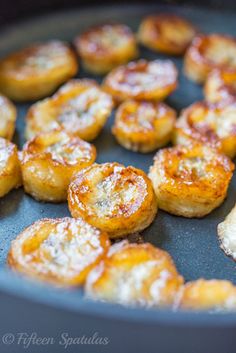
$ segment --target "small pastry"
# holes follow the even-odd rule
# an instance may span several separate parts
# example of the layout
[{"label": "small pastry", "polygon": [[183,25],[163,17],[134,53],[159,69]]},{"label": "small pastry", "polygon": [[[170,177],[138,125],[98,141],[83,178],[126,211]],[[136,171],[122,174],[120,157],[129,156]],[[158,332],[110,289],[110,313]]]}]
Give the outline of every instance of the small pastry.
[{"label": "small pastry", "polygon": [[221,247],[225,253],[226,255],[231,256],[236,262],[236,204],[233,209],[231,211],[227,216],[225,220],[218,225],[217,229]]},{"label": "small pastry", "polygon": [[214,149],[203,145],[199,145],[195,144],[187,147],[179,145],[173,148],[168,148],[158,151],[154,159],[154,164],[150,169],[149,176],[152,181],[154,189],[156,193],[159,207],[164,210],[172,214],[189,218],[198,217],[202,217],[208,214],[222,203],[227,195],[227,191],[234,169],[234,165],[229,158],[218,152]]},{"label": "small pastry", "polygon": [[135,37],[131,30],[128,26],[120,24],[106,24],[94,27],[93,27],[83,33],[75,39],[74,43],[78,53],[86,70],[95,74],[103,74],[108,72],[117,66],[128,62],[138,56],[138,50]]},{"label": "small pastry", "polygon": [[83,285],[90,270],[99,263],[106,254],[110,245],[107,234],[93,227],[81,219],[68,218],[47,219],[47,218],[39,220],[28,227],[12,242],[8,257],[8,263],[11,268],[33,279],[45,281],[60,286],[76,286]]},{"label": "small pastry", "polygon": [[14,105],[10,100],[5,97],[1,95],[0,96],[0,137],[10,140],[12,140],[15,130],[15,125],[17,113]]},{"label": "small pastry", "polygon": [[44,43],[32,45],[8,56],[0,61],[0,92],[4,94],[8,97],[16,101],[30,101],[40,99],[53,93],[58,87],[76,74],[78,69],[77,59],[71,48],[64,42],[54,40]]},{"label": "small pastry", "polygon": [[112,111],[113,103],[111,96],[101,90],[97,83],[95,81],[86,79],[78,79],[76,80],[71,80],[59,89],[57,93],[50,98],[44,100],[33,105],[29,110],[26,117],[26,138],[30,139],[40,132],[47,132],[56,128],[61,128],[76,135],[86,141],[90,141],[96,138],[105,124]]},{"label": "small pastry", "polygon": [[73,135],[69,134],[64,131],[56,131],[40,134],[25,144],[21,153],[21,164],[24,188],[26,192],[33,196],[37,200],[53,202],[59,202],[66,201],[67,197],[67,190],[70,182],[73,176],[82,169],[92,164],[96,158],[96,151],[95,147],[88,143]]},{"label": "small pastry", "polygon": [[115,122],[112,131],[118,142],[123,146],[128,149],[145,153],[150,152],[167,144],[170,140],[176,119],[176,115],[175,111],[162,102],[153,103],[153,102],[129,100],[121,104],[118,109],[115,116]]},{"label": "small pastry", "polygon": [[142,244],[129,244],[126,240],[112,246],[107,255],[90,273],[87,278],[85,289],[86,294],[89,298],[118,303],[124,305],[152,307],[159,307],[172,306],[176,296],[183,283],[183,279],[178,273],[172,259],[168,253],[148,243]]},{"label": "small pastry", "polygon": [[94,226],[107,232],[110,238],[122,237],[141,231],[149,226],[152,222],[157,212],[157,206],[156,197],[150,181],[144,172],[131,166],[127,167],[117,163],[105,163],[103,164],[95,164],[85,169],[78,174],[71,183],[68,190],[68,200],[70,212],[74,218],[81,217]]}]

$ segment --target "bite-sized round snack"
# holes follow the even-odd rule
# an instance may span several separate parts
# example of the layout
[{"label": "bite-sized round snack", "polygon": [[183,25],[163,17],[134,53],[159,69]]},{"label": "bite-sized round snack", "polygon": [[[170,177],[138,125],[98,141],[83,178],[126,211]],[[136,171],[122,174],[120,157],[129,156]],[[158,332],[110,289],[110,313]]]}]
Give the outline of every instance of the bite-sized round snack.
[{"label": "bite-sized round snack", "polygon": [[154,189],[156,193],[159,207],[168,212],[176,215],[190,218],[195,217],[202,217],[208,214],[222,203],[226,196],[228,187],[234,170],[234,165],[229,158],[212,148],[202,145],[197,144],[187,147],[179,145],[173,148],[167,148],[162,150],[157,153],[154,159],[154,164],[150,169],[149,176],[153,183]]},{"label": "bite-sized round snack", "polygon": [[184,67],[185,73],[188,77],[190,79],[198,83],[201,83],[205,81],[209,73],[214,69],[218,69],[222,72],[227,75],[236,75],[236,39],[230,36],[221,34],[211,34],[207,35],[202,35],[195,37],[191,45],[188,49],[186,53]]},{"label": "bite-sized round snack", "polygon": [[214,104],[203,102],[197,102],[191,105],[182,111],[178,120],[177,121],[173,134],[173,142],[176,144],[187,145],[195,141],[203,143],[218,149],[229,157],[234,158],[236,154],[236,101],[231,102],[225,101]]},{"label": "bite-sized round snack", "polygon": [[199,280],[187,283],[182,289],[182,294],[180,297],[179,307],[183,309],[189,310],[228,311],[236,310],[236,288],[231,282],[224,280],[209,280],[199,279]]},{"label": "bite-sized round snack", "polygon": [[95,81],[87,79],[75,79],[70,81],[60,88],[57,93],[50,98],[41,101],[33,105],[29,110],[26,117],[26,138],[29,139],[33,137],[40,132],[47,132],[56,128],[61,128],[87,141],[91,141],[97,137],[107,120],[112,111],[113,105],[112,97],[101,90],[101,89]]},{"label": "bite-sized round snack", "polygon": [[20,165],[18,157],[18,153],[16,145],[12,143],[7,140],[0,137],[0,197],[2,197],[8,193],[8,192],[14,188],[18,188],[22,184]]},{"label": "bite-sized round snack", "polygon": [[236,204],[233,209],[231,211],[227,216],[225,220],[218,225],[217,229],[221,247],[226,254],[226,255],[231,256],[236,262]]},{"label": "bite-sized round snack", "polygon": [[131,62],[126,65],[121,66],[111,71],[104,80],[103,87],[107,92],[111,94],[116,102],[118,103],[127,99],[131,99],[153,101],[159,101],[164,99],[176,89],[177,85],[177,70],[173,62],[168,60],[157,60],[149,62],[143,59],[137,61]]},{"label": "bite-sized round snack", "polygon": [[10,100],[5,97],[1,95],[0,96],[0,137],[10,140],[11,140],[14,134],[15,130],[15,125],[17,113],[14,105]]},{"label": "bite-sized round snack", "polygon": [[75,46],[85,68],[89,71],[96,74],[103,74],[108,72],[115,67],[131,60],[138,56],[138,51],[135,37],[131,30],[128,26],[121,24],[105,24],[99,26],[93,27],[89,29],[76,38],[74,42]]},{"label": "bite-sized round snack", "polygon": [[39,99],[51,94],[56,90],[58,86],[65,82],[76,74],[78,67],[77,59],[71,48],[66,43],[56,40],[48,41],[49,42],[35,44],[23,49],[8,56],[0,61],[0,92],[1,92],[10,98],[16,101],[29,101]]},{"label": "bite-sized round snack", "polygon": [[82,169],[92,164],[96,158],[96,150],[94,146],[71,134],[69,134],[64,131],[56,131],[40,134],[25,144],[20,155],[24,188],[26,192],[33,196],[37,200],[53,202],[59,202],[66,201],[67,197],[67,190],[72,177]]},{"label": "bite-sized round snack", "polygon": [[128,100],[121,104],[116,112],[115,121],[112,131],[119,143],[126,148],[135,151],[139,151],[144,153],[152,151],[167,144],[170,140],[176,119],[176,115],[175,111],[163,103],[157,102],[156,103],[143,101]]},{"label": "bite-sized round snack", "polygon": [[74,286],[83,285],[90,270],[99,263],[106,254],[110,245],[107,234],[93,227],[81,219],[75,219],[67,217],[68,218],[47,219],[49,218],[42,219],[34,223],[28,227],[12,242],[8,257],[8,263],[11,268],[34,279],[38,279],[61,286]]},{"label": "bite-sized round snack", "polygon": [[197,32],[194,26],[190,22],[183,18],[169,13],[162,13],[155,15],[151,15],[144,18],[139,28],[138,35],[139,42],[150,49],[172,55],[179,55],[183,54],[193,39]]},{"label": "bite-sized round snack", "polygon": [[157,212],[157,203],[155,194],[151,182],[143,171],[135,168],[131,166],[127,167],[117,163],[106,163],[102,164],[94,164],[80,172],[71,183],[68,190],[68,201],[70,211],[73,217],[81,217],[94,226],[107,232],[111,238],[123,237],[129,234],[141,231],[149,226],[152,222]]},{"label": "bite-sized round snack", "polygon": [[205,85],[204,90],[204,94],[207,101],[213,103],[219,102],[224,100],[231,101],[236,101],[236,73],[231,75],[223,73],[218,70],[214,70],[213,72],[208,75]]},{"label": "bite-sized round snack", "polygon": [[183,279],[178,273],[172,259],[168,253],[155,247],[148,243],[142,244],[129,244],[126,240],[112,246],[107,255],[89,274],[86,281],[86,295],[91,298],[101,300],[119,303],[123,305],[140,306],[172,306],[179,290],[183,283]]}]

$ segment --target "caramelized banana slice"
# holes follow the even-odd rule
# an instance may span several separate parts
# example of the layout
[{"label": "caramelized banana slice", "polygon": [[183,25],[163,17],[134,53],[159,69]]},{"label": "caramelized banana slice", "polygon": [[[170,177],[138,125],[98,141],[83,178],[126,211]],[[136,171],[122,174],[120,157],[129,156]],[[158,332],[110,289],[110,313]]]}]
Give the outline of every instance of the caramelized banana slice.
[{"label": "caramelized banana slice", "polygon": [[14,134],[15,130],[15,126],[16,118],[17,114],[16,109],[12,102],[5,97],[1,95],[0,96],[0,137],[10,140],[11,140]]},{"label": "caramelized banana slice", "polygon": [[21,174],[20,165],[18,157],[17,147],[12,143],[0,137],[0,197],[2,197],[8,193],[8,192],[14,188],[18,188],[21,184]]},{"label": "caramelized banana slice", "polygon": [[97,74],[103,74],[108,72],[115,67],[131,60],[138,56],[138,51],[135,37],[128,26],[120,24],[106,24],[94,27],[93,27],[88,30],[75,39],[75,46],[82,60],[84,67],[90,72]]},{"label": "caramelized banana slice", "polygon": [[183,54],[192,40],[196,34],[196,30],[192,24],[185,19],[181,17],[171,14],[167,14],[163,13],[158,15],[153,15],[145,17],[141,24],[139,29],[138,36],[139,42],[150,49],[172,55],[179,55]]},{"label": "caramelized banana slice", "polygon": [[219,224],[217,230],[218,230],[218,234],[221,245],[221,247],[226,254],[226,255],[231,256],[236,262],[236,204],[223,222]]},{"label": "caramelized banana slice", "polygon": [[58,219],[41,219],[28,227],[12,242],[10,251],[8,257],[8,263],[11,268],[33,278],[49,282],[61,286],[76,286],[84,284],[86,278],[89,272],[106,254],[110,245],[107,234],[93,227],[81,219],[68,218]]},{"label": "caramelized banana slice", "polygon": [[107,256],[101,261],[99,265],[92,270],[88,276],[86,282],[86,292],[87,296],[96,299],[119,303],[123,305],[158,306],[171,306],[179,289],[183,283],[183,279],[178,273],[172,259],[168,253],[155,247],[150,244],[129,244],[126,240],[112,246],[109,251]]},{"label": "caramelized banana slice", "polygon": [[179,307],[183,309],[192,310],[198,310],[229,311],[236,310],[236,288],[231,282],[223,280],[209,280],[199,279],[199,280],[192,282],[187,283],[182,289],[182,294],[180,300]]},{"label": "caramelized banana slice", "polygon": [[173,148],[164,149],[158,152],[154,159],[154,164],[150,169],[149,176],[153,183],[154,189],[156,193],[159,207],[168,212],[179,216],[190,217],[202,217],[206,215],[221,204],[226,197],[227,191],[234,169],[234,164],[225,156],[217,152],[216,150],[206,146],[197,144],[192,146],[186,147],[180,145]]},{"label": "caramelized banana slice", "polygon": [[128,63],[127,65],[121,66],[111,71],[104,80],[103,86],[106,91],[111,94],[118,103],[127,99],[132,99],[152,101],[159,101],[165,98],[177,88],[177,70],[173,62],[166,60],[157,60],[149,62],[143,59],[138,61]]},{"label": "caramelized banana slice", "polygon": [[52,98],[46,99],[33,105],[29,110],[26,119],[26,138],[29,139],[33,137],[40,132],[47,132],[56,128],[62,128],[68,132],[72,133],[85,140],[90,141],[96,138],[100,132],[111,112],[113,107],[113,104],[111,96],[101,90],[95,81],[86,79],[76,80],[72,80],[59,89],[57,93]]},{"label": "caramelized banana slice", "polygon": [[57,202],[65,201],[67,198],[67,189],[72,177],[80,170],[92,164],[96,158],[96,151],[95,147],[73,135],[67,133],[63,131],[54,131],[52,132],[40,134],[33,139],[26,143],[21,154],[21,164],[24,187],[25,191],[34,197],[35,199],[44,201]]},{"label": "caramelized banana slice", "polygon": [[173,136],[173,140],[175,144],[180,144],[187,145],[192,142],[197,141],[214,147],[231,158],[236,157],[236,101],[232,102],[225,101],[217,104],[213,104],[204,102],[198,102],[193,104],[182,112],[179,119],[177,121]]},{"label": "caramelized banana slice", "polygon": [[204,91],[205,97],[208,102],[214,103],[219,102],[224,100],[231,101],[236,101],[236,73],[231,75],[223,73],[217,70],[216,70],[209,74],[208,76],[205,84]]},{"label": "caramelized banana slice", "polygon": [[215,69],[219,69],[223,73],[227,75],[236,75],[236,39],[227,35],[217,34],[211,34],[209,35],[202,35],[195,38],[186,53],[184,66],[185,68],[185,72],[188,78],[196,82],[201,83],[205,81],[208,75],[211,71]]},{"label": "caramelized banana slice", "polygon": [[82,171],[76,177],[69,186],[68,197],[69,208],[73,217],[81,217],[94,226],[107,232],[111,238],[121,237],[143,230],[151,224],[157,212],[157,206],[156,197],[153,190],[151,182],[143,171],[130,166],[126,167],[117,163],[104,163],[103,165],[95,164]]},{"label": "caramelized banana slice", "polygon": [[129,100],[120,105],[116,113],[115,122],[112,131],[119,143],[126,148],[135,151],[139,151],[144,153],[152,151],[167,144],[170,141],[172,132],[176,118],[176,112],[163,103],[155,103],[143,101],[139,102],[133,100]]},{"label": "caramelized banana slice", "polygon": [[0,61],[0,92],[1,92],[13,100],[20,101],[36,100],[51,94],[57,87],[75,75],[78,69],[77,59],[74,53],[66,43],[54,40],[44,43],[32,45],[8,56]]}]

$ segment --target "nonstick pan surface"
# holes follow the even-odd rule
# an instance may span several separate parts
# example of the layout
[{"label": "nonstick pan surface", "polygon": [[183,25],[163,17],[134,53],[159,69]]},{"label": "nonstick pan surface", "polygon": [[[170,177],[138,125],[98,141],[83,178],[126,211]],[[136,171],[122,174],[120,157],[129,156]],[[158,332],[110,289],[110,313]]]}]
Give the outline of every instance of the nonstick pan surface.
[{"label": "nonstick pan surface", "polygon": [[[0,200],[0,293],[9,293],[38,302],[43,302],[53,306],[66,308],[75,311],[79,314],[118,319],[125,318],[125,320],[163,324],[181,325],[236,326],[236,314],[214,314],[173,313],[166,311],[131,309],[126,309],[111,305],[99,303],[92,303],[84,300],[82,290],[68,291],[57,290],[27,281],[9,272],[6,267],[5,263],[11,240],[27,226],[36,220],[45,217],[59,217],[68,216],[69,212],[66,204],[59,204],[39,203],[24,193],[22,188],[12,192]],[[221,32],[236,35],[236,13],[199,8],[150,5],[127,6],[93,7],[85,9],[79,9],[50,14],[46,16],[25,21],[12,26],[3,30],[0,37],[0,57],[10,52],[36,41],[40,41],[57,38],[70,41],[79,33],[92,25],[110,21],[124,22],[136,31],[142,17],[146,14],[164,10],[180,14],[188,18],[203,32]],[[227,199],[222,206],[203,219],[187,219],[173,216],[161,211],[152,225],[143,232],[144,240],[168,251],[172,256],[179,271],[187,281],[196,279],[200,277],[224,279],[230,280],[236,284],[236,267],[234,261],[226,256],[220,249],[216,233],[217,224],[223,220],[235,203],[236,187],[236,176],[235,174],[229,190]],[[98,154],[97,162],[117,161],[127,165],[133,165],[147,172],[152,162],[154,154],[141,154],[127,151],[118,145],[111,134],[112,116],[95,142]],[[176,64],[180,72],[179,87],[176,92],[168,98],[167,103],[178,111],[192,103],[203,98],[202,93],[202,88],[186,79],[182,73],[183,60],[155,53],[141,47],[141,57],[151,60],[159,58],[171,58]],[[21,148],[24,141],[24,117],[30,104],[17,104],[18,112],[17,129],[14,140]],[[102,77],[94,77],[81,69],[78,76],[94,78],[101,82]]]}]

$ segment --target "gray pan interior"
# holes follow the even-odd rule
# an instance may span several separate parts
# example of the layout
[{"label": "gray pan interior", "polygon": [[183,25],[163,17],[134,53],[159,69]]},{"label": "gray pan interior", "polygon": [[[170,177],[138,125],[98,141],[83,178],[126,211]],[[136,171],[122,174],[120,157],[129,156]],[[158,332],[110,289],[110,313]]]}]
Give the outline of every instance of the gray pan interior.
[{"label": "gray pan interior", "polygon": [[[46,16],[29,20],[10,27],[1,32],[0,41],[0,57],[8,53],[32,42],[55,38],[71,41],[73,37],[91,25],[108,21],[118,21],[128,24],[135,32],[142,17],[154,11],[164,10],[181,14],[188,18],[204,32],[220,32],[236,35],[236,14],[227,12],[188,7],[163,7],[155,5],[140,5],[136,6],[115,6],[100,8],[81,9],[51,14]],[[203,219],[188,219],[172,216],[160,210],[155,221],[143,234],[145,240],[168,251],[173,257],[178,269],[187,281],[196,279],[200,277],[226,279],[236,282],[235,263],[220,250],[216,234],[216,225],[223,220],[235,203],[236,175],[235,174],[230,186],[227,199],[222,206]],[[19,232],[34,221],[44,217],[59,217],[68,216],[69,212],[66,204],[53,204],[37,202],[25,194],[22,188],[12,192],[0,200],[0,289],[41,301],[45,300],[54,305],[65,305],[83,312],[94,310],[105,316],[109,311],[110,305],[96,304],[96,308],[84,301],[82,290],[71,292],[56,290],[26,281],[8,272],[5,265],[5,261],[11,240],[15,238]],[[147,172],[152,162],[153,154],[142,154],[130,152],[119,146],[111,135],[112,116],[95,142],[98,153],[97,162],[117,161],[127,165],[133,165]],[[178,111],[195,101],[202,99],[202,88],[186,79],[182,73],[182,58],[172,58],[179,68],[180,74],[180,82],[178,90],[168,98],[167,103]],[[14,140],[20,148],[24,142],[24,117],[30,104],[18,104],[18,112],[17,129]],[[167,57],[142,48],[140,56],[150,60]],[[113,310],[112,315],[125,315],[129,317],[131,311],[120,308]],[[78,77],[94,77],[81,70]],[[236,322],[236,315],[221,316],[227,321],[227,317]],[[137,310],[141,318],[146,315],[144,310]],[[209,320],[213,322],[213,318],[209,315]],[[102,77],[95,77],[100,81]],[[174,320],[178,320],[179,313]],[[132,310],[133,316],[136,310]],[[165,317],[161,315],[159,319]]]}]

